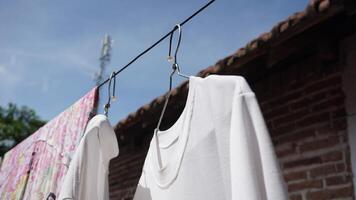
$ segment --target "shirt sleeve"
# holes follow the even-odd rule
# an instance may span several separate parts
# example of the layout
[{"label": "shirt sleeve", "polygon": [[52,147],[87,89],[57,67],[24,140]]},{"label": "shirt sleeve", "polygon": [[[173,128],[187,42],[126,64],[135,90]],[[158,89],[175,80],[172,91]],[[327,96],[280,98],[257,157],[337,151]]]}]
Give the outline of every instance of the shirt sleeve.
[{"label": "shirt sleeve", "polygon": [[245,92],[240,89],[236,89],[233,97],[231,119],[230,136],[230,140],[231,176],[231,196],[233,200],[243,199],[258,200],[284,200],[288,199],[283,178],[281,174],[272,143],[266,126],[261,112],[254,93],[250,91]]}]

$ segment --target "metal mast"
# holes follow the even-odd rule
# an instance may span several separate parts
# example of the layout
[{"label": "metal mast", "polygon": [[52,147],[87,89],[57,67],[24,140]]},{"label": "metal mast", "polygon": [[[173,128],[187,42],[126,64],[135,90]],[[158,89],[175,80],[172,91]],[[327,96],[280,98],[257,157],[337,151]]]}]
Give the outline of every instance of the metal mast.
[{"label": "metal mast", "polygon": [[102,82],[103,78],[105,75],[105,69],[107,65],[110,61],[111,57],[112,44],[112,40],[110,36],[111,35],[106,34],[104,37],[101,51],[101,55],[99,59],[100,61],[100,66],[99,70],[95,75],[95,80],[97,87]]}]

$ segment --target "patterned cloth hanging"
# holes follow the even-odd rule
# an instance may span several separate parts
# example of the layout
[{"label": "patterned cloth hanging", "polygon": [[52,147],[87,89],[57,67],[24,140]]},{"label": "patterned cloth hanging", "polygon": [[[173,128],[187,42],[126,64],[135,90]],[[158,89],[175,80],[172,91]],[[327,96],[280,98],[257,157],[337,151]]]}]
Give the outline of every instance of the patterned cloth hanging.
[{"label": "patterned cloth hanging", "polygon": [[3,160],[0,172],[0,199],[8,200],[9,199],[13,200],[22,199],[23,194],[26,187],[27,182],[34,151],[34,147],[39,134],[37,132],[32,135],[13,148],[4,155],[4,160]]},{"label": "patterned cloth hanging", "polygon": [[97,86],[74,104],[49,122],[22,142],[5,154],[0,173],[0,199],[3,200],[23,199],[28,200],[39,200],[46,199],[49,194],[52,193],[57,196],[59,192],[62,180],[67,171],[71,157],[75,151],[85,130],[85,128],[97,104],[98,92]]}]

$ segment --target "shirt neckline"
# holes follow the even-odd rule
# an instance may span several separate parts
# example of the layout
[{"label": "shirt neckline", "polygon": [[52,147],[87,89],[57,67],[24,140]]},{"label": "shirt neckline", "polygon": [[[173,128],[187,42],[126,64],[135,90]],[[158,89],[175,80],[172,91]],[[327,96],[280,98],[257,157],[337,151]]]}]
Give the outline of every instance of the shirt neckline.
[{"label": "shirt neckline", "polygon": [[[185,106],[181,114],[176,122],[169,128],[163,131],[157,130],[153,133],[153,137],[151,142],[150,161],[150,165],[156,184],[160,187],[165,188],[172,184],[172,183],[176,178],[178,174],[185,150],[189,134],[190,123],[193,109],[195,90],[195,85],[197,80],[198,82],[199,77],[189,76],[189,85],[187,98]],[[170,148],[173,143],[175,144],[174,149],[169,158],[163,165],[164,166],[160,167],[158,155],[158,151],[162,148]],[[171,137],[165,138],[159,138],[160,135],[167,134],[171,134],[174,132],[178,133]],[[157,139],[159,139],[159,143],[157,143]]]}]

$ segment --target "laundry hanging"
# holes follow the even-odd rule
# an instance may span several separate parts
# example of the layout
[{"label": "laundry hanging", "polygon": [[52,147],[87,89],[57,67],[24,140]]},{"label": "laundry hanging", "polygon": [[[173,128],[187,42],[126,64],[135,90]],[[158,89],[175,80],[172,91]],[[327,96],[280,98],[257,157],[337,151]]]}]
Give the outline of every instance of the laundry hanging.
[{"label": "laundry hanging", "polygon": [[5,200],[16,199],[14,200],[22,199],[24,191],[25,191],[26,185],[28,178],[35,145],[39,134],[36,132],[17,145],[5,154],[1,167],[0,174],[0,199]]},{"label": "laundry hanging", "polygon": [[12,199],[41,200],[46,199],[49,194],[58,195],[62,180],[67,171],[70,160],[73,153],[76,149],[83,134],[88,121],[97,103],[98,93],[97,86],[74,104],[15,147],[5,154],[0,173],[0,199],[8,200]]},{"label": "laundry hanging", "polygon": [[[78,200],[82,199],[89,200],[109,200],[109,189],[108,180],[109,164],[111,159],[119,155],[119,151],[118,144],[115,132],[107,117],[110,106],[111,99],[116,99],[115,92],[116,81],[113,72],[110,77],[108,88],[108,102],[104,105],[105,115],[98,114],[90,120],[86,129],[86,131],[76,151],[75,152],[67,173],[64,179],[59,195],[59,200]],[[113,78],[113,90],[111,95],[111,82]]]},{"label": "laundry hanging", "polygon": [[187,101],[183,111],[174,125],[165,131],[156,130],[151,141],[134,200],[168,200],[195,199],[214,200],[218,199],[231,200],[288,200],[286,189],[277,161],[273,146],[256,98],[244,78],[237,76],[225,76],[211,75],[205,78],[190,77]]},{"label": "laundry hanging", "polygon": [[58,200],[78,200],[82,199],[89,200],[109,200],[108,172],[110,160],[118,155],[119,151],[117,140],[114,130],[110,124],[107,117],[104,115],[97,115],[90,120],[87,127],[86,132],[79,145],[77,150],[74,155],[69,167],[68,173],[66,175],[63,182]]}]

